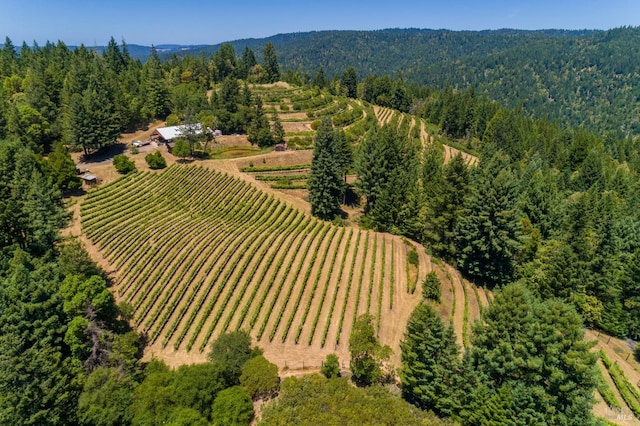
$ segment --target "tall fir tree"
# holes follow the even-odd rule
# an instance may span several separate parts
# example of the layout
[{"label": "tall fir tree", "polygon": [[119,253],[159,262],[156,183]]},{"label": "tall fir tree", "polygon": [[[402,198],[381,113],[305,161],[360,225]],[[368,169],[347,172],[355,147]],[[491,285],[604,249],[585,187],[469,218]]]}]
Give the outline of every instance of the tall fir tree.
[{"label": "tall fir tree", "polygon": [[[557,299],[552,299],[542,302],[535,298],[522,284],[512,284],[497,292],[493,301],[475,325],[470,355],[467,360],[482,382],[473,392],[473,401],[466,411],[466,424],[497,424],[502,417],[507,417],[514,424],[562,424],[585,425],[596,424],[591,411],[593,403],[593,393],[597,380],[597,354],[590,350],[594,343],[585,341],[581,318],[571,306]],[[497,403],[493,410],[488,408]]]},{"label": "tall fir tree", "polygon": [[309,198],[311,206],[311,212],[315,216],[325,220],[329,220],[333,219],[340,209],[340,203],[345,188],[336,155],[337,148],[336,144],[339,137],[337,133],[334,129],[330,117],[324,117],[317,131],[314,141],[314,149],[310,175],[308,180]]},{"label": "tall fir tree", "polygon": [[463,158],[460,153],[438,171],[438,159],[431,154],[428,158],[429,162],[425,162],[425,167],[431,168],[424,171],[423,178],[425,182],[426,199],[421,213],[422,227],[422,239],[435,253],[448,259],[455,259],[455,239],[458,223],[462,215],[465,198],[469,190],[469,182],[470,178],[469,171]]},{"label": "tall fir tree", "polygon": [[141,89],[143,96],[145,109],[151,117],[160,118],[165,118],[169,113],[169,92],[156,48],[152,45],[150,56],[145,63],[142,70],[142,78]]},{"label": "tall fir tree", "polygon": [[400,342],[402,366],[399,372],[403,396],[408,401],[425,410],[432,410],[439,415],[451,417],[458,408],[455,394],[458,384],[457,378],[460,374],[460,368],[459,349],[455,341],[454,333],[451,326],[445,326],[431,305],[421,304],[415,308],[409,319],[404,339]]},{"label": "tall fir tree", "polygon": [[341,80],[341,84],[346,90],[345,95],[351,98],[357,98],[357,87],[358,81],[356,69],[352,65],[343,71]]},{"label": "tall fir tree", "polygon": [[464,210],[456,232],[456,254],[458,265],[463,272],[478,283],[491,286],[507,284],[513,280],[516,266],[516,257],[521,247],[521,225],[516,203],[518,180],[515,174],[509,167],[507,158],[499,153],[488,161],[486,166],[481,166],[475,175],[471,194],[466,198]]},{"label": "tall fir tree", "polygon": [[275,47],[272,42],[267,42],[263,49],[263,66],[265,74],[266,83],[272,83],[276,82],[280,80],[280,67],[278,61]]}]

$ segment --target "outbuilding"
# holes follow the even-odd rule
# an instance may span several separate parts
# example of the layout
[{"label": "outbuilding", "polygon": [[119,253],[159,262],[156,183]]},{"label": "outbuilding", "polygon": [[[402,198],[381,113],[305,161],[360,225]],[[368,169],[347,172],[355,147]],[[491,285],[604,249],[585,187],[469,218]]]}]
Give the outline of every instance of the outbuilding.
[{"label": "outbuilding", "polygon": [[85,183],[92,185],[98,183],[98,179],[96,176],[89,173],[85,173],[79,176]]},{"label": "outbuilding", "polygon": [[150,136],[151,140],[155,141],[158,143],[162,143],[166,144],[173,143],[176,138],[182,137],[191,132],[197,135],[202,134],[202,126],[198,123],[189,126],[187,125],[183,125],[164,127],[158,128],[153,131]]}]

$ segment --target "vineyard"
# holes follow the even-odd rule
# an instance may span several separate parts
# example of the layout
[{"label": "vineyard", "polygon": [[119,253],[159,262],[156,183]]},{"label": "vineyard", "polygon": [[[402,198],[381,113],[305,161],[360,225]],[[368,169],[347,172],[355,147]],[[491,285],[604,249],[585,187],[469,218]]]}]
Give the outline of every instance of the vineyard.
[{"label": "vineyard", "polygon": [[[346,351],[351,326],[359,314],[368,313],[383,319],[394,317],[397,321],[376,321],[382,341],[396,347],[404,329],[406,319],[420,295],[407,293],[406,257],[407,247],[398,237],[349,227],[341,227],[314,219],[244,181],[221,172],[202,167],[175,165],[160,173],[138,172],[90,192],[81,207],[82,226],[86,235],[116,271],[115,292],[118,298],[131,303],[134,309],[134,323],[138,330],[147,333],[150,345],[161,350],[202,353],[216,336],[225,331],[247,329],[263,347],[276,344],[325,352]],[[421,264],[420,277],[428,272]]]},{"label": "vineyard", "polygon": [[[441,282],[442,302],[436,306],[442,319],[452,323],[459,346],[464,350],[471,346],[473,323],[492,299],[490,292],[463,279],[457,270],[419,249],[418,274],[411,271],[408,253],[415,250],[413,244],[394,236],[350,227],[341,227],[317,220],[242,180],[222,172],[200,166],[173,165],[162,173],[138,172],[90,192],[81,207],[82,226],[86,235],[115,271],[114,294],[134,307],[133,324],[147,334],[152,352],[168,359],[177,355],[181,362],[203,360],[208,345],[219,333],[239,329],[249,330],[259,346],[282,368],[317,368],[326,354],[336,352],[342,360],[348,359],[348,336],[356,317],[363,313],[373,314],[380,340],[393,348],[395,362],[399,360],[399,342],[403,335],[409,314],[420,299],[420,284],[427,272],[435,271]],[[612,344],[607,336],[588,332],[587,339],[599,339],[601,381],[598,387],[596,414],[607,419],[618,413],[640,416],[639,374],[630,351],[624,343]],[[302,166],[256,167],[245,172],[260,174],[288,172],[306,174],[308,169]]]}]

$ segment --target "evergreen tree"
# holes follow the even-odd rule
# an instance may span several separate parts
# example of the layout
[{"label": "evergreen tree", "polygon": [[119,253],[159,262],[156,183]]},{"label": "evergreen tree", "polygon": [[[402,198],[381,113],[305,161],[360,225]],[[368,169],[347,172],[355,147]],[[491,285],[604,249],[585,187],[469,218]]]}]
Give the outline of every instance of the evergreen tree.
[{"label": "evergreen tree", "polygon": [[320,67],[314,76],[311,85],[317,87],[321,89],[326,87],[327,85],[327,79],[326,79],[323,67]]},{"label": "evergreen tree", "polygon": [[350,66],[343,71],[341,80],[341,84],[346,90],[346,96],[352,98],[357,98],[357,83],[358,85],[357,73],[354,67]]},{"label": "evergreen tree", "polygon": [[18,65],[18,55],[14,46],[10,38],[7,35],[3,46],[0,50],[0,76],[5,77],[10,77],[14,72]]},{"label": "evergreen tree", "polygon": [[225,78],[230,77],[236,78],[237,59],[235,51],[231,43],[226,42],[222,44],[217,52],[213,56],[212,60],[215,66],[215,81],[223,81]]},{"label": "evergreen tree", "polygon": [[247,46],[245,46],[238,64],[237,68],[237,72],[238,78],[246,80],[248,79],[250,72],[255,65],[257,65],[257,61],[254,53],[252,49]]},{"label": "evergreen tree", "polygon": [[275,144],[284,143],[285,141],[284,136],[285,138],[285,131],[283,126],[277,113],[275,111],[272,116],[271,131],[273,137],[273,141]]},{"label": "evergreen tree", "polygon": [[267,118],[264,112],[262,100],[261,96],[256,96],[254,109],[252,111],[252,115],[247,132],[247,138],[252,144],[256,144],[261,147],[273,146],[274,142],[270,126]]},{"label": "evergreen tree", "polygon": [[423,240],[435,253],[448,259],[455,259],[455,239],[458,223],[463,213],[464,201],[469,189],[470,174],[462,155],[459,153],[439,171],[440,158],[431,156],[432,162],[428,159],[424,165],[423,179],[425,183],[426,199],[421,215]]},{"label": "evergreen tree", "polygon": [[449,417],[453,415],[458,408],[459,401],[456,400],[455,393],[459,383],[460,370],[459,349],[456,343],[452,327],[444,325],[433,308],[429,305],[423,303],[417,306],[409,319],[406,333],[400,345],[402,353],[402,366],[399,372],[403,395],[406,400],[425,410],[432,410],[438,414]]},{"label": "evergreen tree", "polygon": [[[597,381],[596,366],[597,354],[590,351],[594,343],[585,341],[581,319],[572,307],[557,299],[552,299],[542,302],[534,298],[523,285],[509,285],[496,293],[493,301],[474,327],[474,336],[469,361],[484,384],[477,387],[473,396],[474,402],[466,413],[471,415],[467,422],[476,423],[500,422],[500,415],[518,413],[508,419],[515,424],[531,424],[535,423],[588,425],[594,423],[591,407],[593,403],[593,391]],[[500,409],[486,409],[488,403],[501,405]]]},{"label": "evergreen tree", "polygon": [[144,106],[151,117],[163,119],[169,114],[169,91],[164,76],[157,50],[152,45],[150,56],[145,63],[142,69],[142,74],[141,91],[143,95],[144,102]]},{"label": "evergreen tree", "polygon": [[[237,79],[234,77],[229,76],[222,81],[219,97],[220,102],[222,107],[231,113],[235,113],[238,108],[238,104],[240,100],[240,88]],[[245,100],[246,98],[246,91],[245,93]]]},{"label": "evergreen tree", "polygon": [[381,231],[391,230],[397,233],[414,236],[416,227],[414,222],[417,215],[419,206],[418,183],[419,146],[416,142],[411,140],[392,125],[386,125],[381,128],[374,128],[365,137],[360,147],[360,155],[357,163],[358,179],[358,187],[366,198],[365,210],[366,216],[364,221],[369,221],[369,226]]},{"label": "evergreen tree", "polygon": [[271,42],[267,42],[263,49],[263,66],[265,73],[265,83],[272,83],[276,82],[280,80],[280,69],[279,64],[277,58],[275,46]]},{"label": "evergreen tree", "polygon": [[333,219],[340,208],[340,203],[344,190],[344,186],[338,163],[336,159],[336,142],[339,137],[333,126],[329,117],[324,117],[316,133],[314,141],[314,150],[310,174],[308,181],[309,199],[311,206],[311,211],[313,215],[325,220],[329,220]]},{"label": "evergreen tree", "polygon": [[487,166],[481,168],[475,176],[472,191],[465,203],[465,207],[456,234],[456,253],[459,267],[471,278],[482,284],[493,286],[509,283],[514,277],[516,256],[520,249],[520,225],[518,213],[516,209],[516,191],[518,183],[516,176],[505,163],[506,159],[499,154],[490,160]]}]

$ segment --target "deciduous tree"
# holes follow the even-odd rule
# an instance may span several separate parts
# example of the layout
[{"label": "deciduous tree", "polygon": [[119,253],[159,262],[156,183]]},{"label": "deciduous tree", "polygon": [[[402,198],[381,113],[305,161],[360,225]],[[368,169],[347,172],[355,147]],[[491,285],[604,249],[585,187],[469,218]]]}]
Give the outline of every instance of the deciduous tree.
[{"label": "deciduous tree", "polygon": [[367,386],[384,381],[386,372],[383,368],[383,363],[390,357],[391,349],[387,346],[381,346],[377,338],[373,324],[373,317],[366,314],[357,318],[350,335],[349,344],[349,349],[351,357],[350,366],[352,373],[352,380],[359,386]]}]

